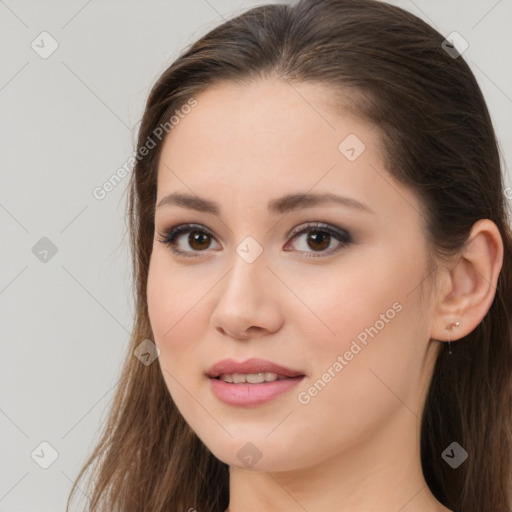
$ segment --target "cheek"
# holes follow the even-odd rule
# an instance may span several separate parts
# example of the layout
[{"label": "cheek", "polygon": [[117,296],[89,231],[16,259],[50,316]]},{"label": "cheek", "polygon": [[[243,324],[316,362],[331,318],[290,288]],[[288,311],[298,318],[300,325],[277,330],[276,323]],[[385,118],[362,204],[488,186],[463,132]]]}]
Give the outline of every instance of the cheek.
[{"label": "cheek", "polygon": [[154,335],[158,339],[172,340],[178,338],[175,333],[192,325],[190,320],[193,316],[195,322],[198,317],[197,312],[200,311],[207,293],[212,289],[216,282],[215,275],[209,265],[178,265],[173,261],[166,248],[155,246],[151,259],[148,273],[147,290],[148,311]]},{"label": "cheek", "polygon": [[421,279],[421,269],[416,266],[407,266],[407,263],[396,258],[387,258],[385,253],[374,254],[368,250],[368,254],[355,253],[341,259],[338,264],[323,268],[303,266],[300,271],[281,269],[286,273],[284,281],[293,283],[293,291],[303,304],[298,303],[293,307],[302,314],[296,322],[309,331],[302,337],[308,344],[314,345],[317,354],[348,350],[351,341],[357,337],[364,343],[365,337],[369,337],[367,329],[374,333],[373,325],[379,332],[390,331],[389,326],[394,323],[397,316],[397,309],[403,309],[410,300],[414,298],[410,293],[414,287],[412,283]]},{"label": "cheek", "polygon": [[194,279],[186,270],[180,269],[173,265],[168,255],[161,254],[161,249],[152,256],[148,274],[147,291],[148,313],[155,341],[161,352],[159,359],[162,368],[174,375],[180,367],[187,368],[195,359],[198,349],[199,341],[204,335],[205,326],[201,322],[201,318],[208,318],[201,314],[204,308],[204,297],[215,282],[211,276],[199,275],[196,267]]},{"label": "cheek", "polygon": [[190,392],[196,394],[198,361],[201,361],[200,341],[204,336],[205,326],[201,324],[201,318],[204,318],[204,304],[201,300],[213,284],[212,277],[201,279],[191,279],[187,272],[172,264],[168,255],[162,253],[161,249],[153,253],[148,274],[147,291],[148,312],[155,343],[160,350],[158,361],[167,388],[171,397],[184,417],[189,418],[200,417],[201,411],[194,409],[195,402],[190,399]]},{"label": "cheek", "polygon": [[311,343],[311,351],[306,355],[313,368],[310,377],[298,391],[298,400],[304,407],[304,414],[313,419],[315,410],[339,411],[333,416],[333,425],[340,421],[347,431],[358,432],[366,425],[369,429],[373,423],[391,412],[395,408],[403,406],[402,399],[412,404],[417,402],[428,339],[425,335],[428,312],[424,310],[420,297],[418,285],[424,277],[424,272],[420,264],[410,263],[421,261],[420,255],[415,259],[399,259],[387,258],[384,252],[380,258],[371,257],[371,261],[359,261],[355,271],[340,273],[339,279],[326,281],[321,294],[311,295],[311,305],[333,333],[326,328],[321,336],[312,329],[304,335]]}]

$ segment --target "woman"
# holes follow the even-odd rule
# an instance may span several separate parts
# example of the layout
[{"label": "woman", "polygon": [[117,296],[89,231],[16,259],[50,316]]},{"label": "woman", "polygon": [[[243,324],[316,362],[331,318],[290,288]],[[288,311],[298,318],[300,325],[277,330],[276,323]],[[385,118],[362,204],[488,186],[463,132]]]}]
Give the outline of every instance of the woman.
[{"label": "woman", "polygon": [[137,306],[132,342],[104,435],[76,482],[91,468],[90,509],[133,511],[321,511],[508,512],[511,508],[512,241],[496,139],[482,94],[464,58],[431,27],[405,10],[372,0],[302,0],[295,5],[271,5],[255,8],[217,27],[186,50],[160,77],[149,96],[139,133],[137,161],[132,178],[129,205]]}]

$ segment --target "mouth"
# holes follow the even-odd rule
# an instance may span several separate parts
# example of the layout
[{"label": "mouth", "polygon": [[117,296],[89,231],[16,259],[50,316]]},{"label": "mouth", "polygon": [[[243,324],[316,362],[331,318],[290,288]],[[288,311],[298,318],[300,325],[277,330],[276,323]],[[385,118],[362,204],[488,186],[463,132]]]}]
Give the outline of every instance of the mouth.
[{"label": "mouth", "polygon": [[279,380],[285,380],[300,377],[288,377],[272,372],[259,372],[257,373],[250,373],[246,374],[238,373],[227,374],[227,373],[222,374],[215,378],[223,381],[227,383],[238,384],[262,384],[268,382],[273,382]]},{"label": "mouth", "polygon": [[232,359],[224,359],[214,364],[208,371],[206,375],[210,378],[214,379],[218,379],[228,383],[238,384],[242,383],[259,384],[292,378],[302,377],[306,376],[303,372],[285,367],[263,359],[253,358],[245,361],[239,362]]},{"label": "mouth", "polygon": [[269,401],[291,389],[306,376],[303,372],[295,370],[261,359],[250,359],[241,363],[231,359],[225,359],[212,366],[206,374],[212,384],[211,388],[215,396],[223,402],[233,406],[243,406],[260,405]]}]

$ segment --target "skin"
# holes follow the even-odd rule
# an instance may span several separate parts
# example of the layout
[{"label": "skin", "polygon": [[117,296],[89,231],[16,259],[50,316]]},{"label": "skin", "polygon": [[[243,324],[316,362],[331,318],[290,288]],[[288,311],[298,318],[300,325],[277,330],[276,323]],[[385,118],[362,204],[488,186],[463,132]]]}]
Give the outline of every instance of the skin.
[{"label": "skin", "polygon": [[[168,204],[155,208],[155,238],[149,271],[147,294],[150,319],[156,343],[161,352],[158,360],[169,392],[186,421],[216,457],[230,465],[230,512],[272,511],[429,512],[449,511],[431,493],[422,475],[419,446],[420,419],[435,360],[442,341],[458,339],[475,329],[491,305],[502,259],[501,237],[495,225],[486,219],[475,224],[465,253],[440,265],[438,273],[429,275],[421,202],[412,191],[392,179],[383,166],[378,149],[378,129],[352,116],[335,113],[328,101],[329,89],[317,84],[290,85],[271,78],[246,85],[223,84],[212,87],[196,97],[198,104],[166,137],[159,164],[157,204],[172,191],[191,194],[219,203],[220,216]],[[263,405],[246,407],[227,406],[212,394],[206,372],[214,362],[230,357],[240,361],[252,357],[261,357],[306,374],[299,386]],[[277,215],[268,214],[267,203],[288,193],[329,192],[359,200],[373,210],[373,214],[332,203]],[[350,361],[306,404],[298,399],[345,353],[360,333],[373,325],[397,302],[402,307]],[[291,229],[317,220],[350,232],[353,242],[343,246],[332,236],[327,250],[307,242],[307,233],[292,239],[288,235]],[[194,256],[179,256],[158,239],[171,227],[188,222],[201,225],[213,234],[199,251],[188,243],[189,232],[181,235],[177,246]],[[349,161],[337,147],[350,134],[355,134],[367,147],[355,161]],[[250,264],[237,254],[236,247],[249,235],[263,248],[263,253]],[[237,457],[237,452],[250,441],[262,455],[252,468]],[[447,324],[458,321],[461,325],[449,333]]]}]

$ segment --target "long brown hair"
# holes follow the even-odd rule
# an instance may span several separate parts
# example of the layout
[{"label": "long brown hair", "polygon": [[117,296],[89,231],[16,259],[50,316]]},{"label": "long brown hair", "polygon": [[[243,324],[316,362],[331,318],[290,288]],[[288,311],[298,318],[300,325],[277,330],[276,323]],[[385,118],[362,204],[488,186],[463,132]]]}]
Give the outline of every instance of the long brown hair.
[{"label": "long brown hair", "polygon": [[[442,45],[444,37],[422,20],[400,8],[375,0],[302,0],[293,5],[267,5],[255,8],[218,26],[185,50],[156,82],[147,101],[138,137],[138,150],[152,137],[157,146],[136,162],[129,189],[129,218],[134,272],[136,312],[132,337],[112,406],[99,443],[78,476],[75,485],[91,469],[88,489],[81,489],[89,498],[89,510],[173,512],[195,509],[200,512],[223,512],[229,502],[229,474],[227,465],[215,458],[189,427],[171,399],[158,364],[143,365],[132,353],[143,339],[153,339],[146,303],[146,282],[153,241],[158,159],[162,143],[153,133],[181,107],[210,86],[225,81],[244,83],[264,77],[286,80],[290,84],[305,82],[323,83],[332,91],[348,92],[353,111],[379,128],[382,138],[386,167],[390,174],[417,193],[425,208],[427,234],[432,251],[441,257],[460,251],[475,221],[486,218],[497,224],[505,246],[504,260],[493,303],[478,328],[453,345],[450,356],[445,343],[439,353],[425,405],[421,429],[421,461],[426,481],[439,502],[458,512],[507,512],[511,509],[512,409],[512,238],[497,140],[481,90],[463,57],[450,55]],[[464,464],[453,470],[442,458],[442,452],[456,440],[470,455]],[[74,485],[68,503],[76,490]]]}]

